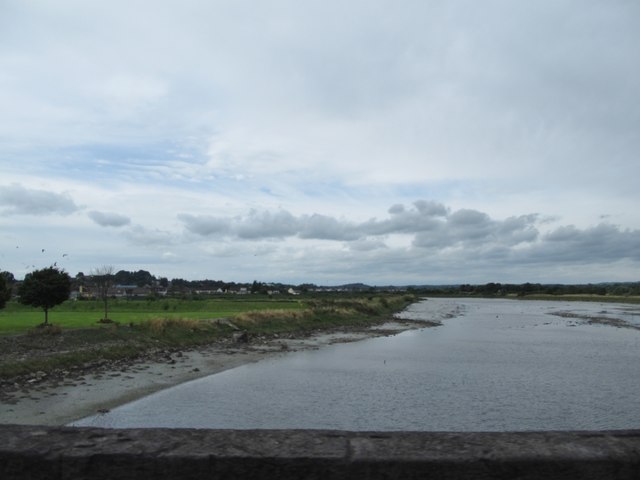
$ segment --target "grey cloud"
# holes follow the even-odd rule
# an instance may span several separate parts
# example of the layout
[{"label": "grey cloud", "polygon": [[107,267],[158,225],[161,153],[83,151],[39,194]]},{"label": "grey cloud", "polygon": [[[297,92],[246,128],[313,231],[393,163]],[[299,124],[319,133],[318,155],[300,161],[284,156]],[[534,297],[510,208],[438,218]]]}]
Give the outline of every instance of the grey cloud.
[{"label": "grey cloud", "polygon": [[391,216],[389,219],[380,221],[375,219],[370,220],[361,225],[360,229],[364,234],[375,235],[381,235],[397,233],[414,233],[428,231],[436,231],[440,226],[441,220],[438,219],[447,215],[448,210],[444,205],[434,202],[422,200],[418,200],[413,204],[415,208],[409,209],[399,204],[392,206],[388,211]]},{"label": "grey cloud", "polygon": [[438,228],[434,228],[431,232],[421,232],[415,237],[414,245],[418,247],[435,248],[441,248],[457,246],[463,246],[469,248],[476,247],[495,248],[499,250],[501,246],[511,247],[522,243],[533,242],[538,238],[539,233],[535,225],[538,217],[534,214],[512,217],[502,220],[493,220],[485,213],[469,209],[462,209],[454,212],[438,223]]},{"label": "grey cloud", "polygon": [[[479,282],[495,281],[510,282],[539,281],[543,282],[567,280],[571,282],[593,281],[593,271],[614,273],[621,269],[631,271],[636,270],[640,257],[640,230],[624,230],[611,224],[600,224],[590,228],[562,227],[544,235],[537,234],[531,242],[518,244],[518,249],[508,242],[499,243],[491,241],[462,244],[447,244],[440,238],[417,235],[426,245],[414,244],[414,248],[405,249],[393,248],[377,250],[374,256],[360,256],[335,253],[337,257],[348,258],[351,272],[367,278],[379,278],[399,272],[407,277],[412,276],[420,283],[448,281],[454,283],[462,281]],[[522,227],[510,230],[532,236],[526,215],[521,221]],[[510,219],[497,223],[494,231],[513,224],[515,220]],[[586,272],[592,277],[583,277]]]},{"label": "grey cloud", "polygon": [[230,232],[231,219],[211,216],[197,216],[186,214],[178,214],[178,219],[184,223],[187,230],[192,233],[202,236],[206,236],[219,235],[224,236],[229,234]]},{"label": "grey cloud", "polygon": [[474,210],[466,209],[462,209],[455,212],[448,217],[451,224],[462,228],[469,227],[481,227],[490,223],[490,219],[487,214]]},{"label": "grey cloud", "polygon": [[79,208],[67,193],[56,193],[44,190],[31,189],[27,189],[20,185],[16,184],[6,186],[0,186],[0,206],[3,207],[2,213],[6,215],[48,215],[52,214],[67,215],[77,211]]},{"label": "grey cloud", "polygon": [[351,242],[349,242],[348,246],[350,250],[360,252],[365,252],[376,251],[382,249],[388,249],[388,246],[384,242],[377,240],[358,240]]},{"label": "grey cloud", "polygon": [[403,204],[395,204],[389,208],[388,213],[393,215],[394,214],[398,214],[403,213],[405,209]]},{"label": "grey cloud", "polygon": [[[465,264],[471,269],[514,269],[520,267],[590,264],[600,264],[625,259],[640,261],[640,230],[622,230],[616,226],[604,223],[591,228],[581,229],[574,226],[563,226],[541,234],[537,226],[545,224],[538,214],[529,214],[493,220],[487,213],[471,209],[450,210],[442,204],[420,201],[411,206],[395,205],[388,210],[388,217],[357,223],[320,214],[296,216],[286,211],[268,212],[251,211],[248,215],[237,217],[222,217],[183,215],[179,216],[187,231],[205,237],[217,236],[254,240],[296,237],[302,239],[344,241],[353,255],[362,255],[361,261],[378,263],[383,260],[405,262],[424,269],[427,258],[429,265]],[[385,243],[387,235],[401,234],[413,239],[410,247],[395,247]]]},{"label": "grey cloud", "polygon": [[412,244],[415,247],[430,249],[441,249],[454,245],[447,232],[444,225],[439,225],[437,229],[434,229],[430,232],[421,232],[415,235]]},{"label": "grey cloud", "polygon": [[448,223],[456,241],[481,241],[491,236],[495,231],[496,222],[493,222],[487,214],[473,210],[462,209],[453,213],[448,219]]},{"label": "grey cloud", "polygon": [[232,217],[197,216],[186,214],[179,215],[178,219],[183,222],[187,231],[202,236],[227,236],[245,239],[259,239],[296,237],[304,239],[347,241],[355,241],[373,237],[397,234],[415,235],[414,245],[418,246],[442,248],[458,244],[469,244],[473,242],[492,242],[513,245],[523,242],[536,240],[538,232],[534,225],[537,217],[533,215],[509,218],[503,221],[492,220],[487,214],[473,210],[459,210],[449,214],[449,209],[440,203],[420,201],[414,203],[411,209],[401,205],[394,205],[389,209],[390,217],[381,220],[373,219],[360,223],[351,222],[320,214],[304,215],[297,217],[284,210],[273,213],[268,211],[261,212],[253,210],[246,216]]},{"label": "grey cloud", "polygon": [[571,225],[569,226],[562,226],[551,232],[546,235],[545,239],[552,242],[561,242],[570,241],[580,236],[580,232],[575,226]]},{"label": "grey cloud", "polygon": [[447,215],[449,210],[443,204],[436,202],[423,200],[419,200],[413,203],[420,214],[431,217],[443,217]]},{"label": "grey cloud", "polygon": [[361,226],[325,215],[315,214],[296,217],[286,211],[282,210],[275,213],[251,211],[248,215],[241,217],[216,217],[204,215],[200,216],[185,214],[178,215],[178,219],[183,222],[187,231],[204,237],[213,236],[223,237],[228,236],[254,240],[273,238],[297,237],[305,239],[352,241],[364,237]]},{"label": "grey cloud", "polygon": [[509,217],[503,221],[498,230],[499,237],[504,239],[509,245],[516,245],[525,242],[534,242],[540,234],[534,225],[538,220],[539,216],[535,214],[529,214],[516,217]]},{"label": "grey cloud", "polygon": [[303,217],[300,222],[300,226],[299,237],[309,239],[338,240],[342,240],[346,241],[355,240],[362,236],[357,230],[355,225],[327,216],[318,214]]},{"label": "grey cloud", "polygon": [[640,260],[640,230],[622,230],[617,226],[605,223],[601,223],[593,227],[581,230],[573,226],[566,226],[560,227],[544,236],[541,243],[536,245],[529,253],[531,258],[540,261],[556,261],[576,263],[608,262],[627,258],[636,261]]},{"label": "grey cloud", "polygon": [[[296,216],[286,211],[264,212],[252,211],[241,217],[223,217],[180,215],[186,230],[204,237],[221,237],[254,241],[277,238],[320,239],[346,243],[323,246],[322,255],[316,255],[317,244],[290,245],[277,243],[277,252],[266,256],[265,261],[282,266],[290,262],[292,251],[299,269],[304,270],[306,277],[323,278],[344,275],[340,266],[349,265],[348,273],[356,278],[374,278],[379,282],[413,278],[419,283],[429,282],[546,281],[561,278],[581,278],[581,271],[614,271],[612,265],[629,270],[640,261],[640,230],[624,230],[617,226],[605,223],[590,227],[563,226],[541,233],[538,228],[550,227],[537,213],[496,219],[481,211],[469,209],[452,210],[417,202],[410,205],[394,205],[388,211],[388,217],[358,223],[331,216],[317,214]],[[394,244],[391,234],[401,234],[413,242],[409,244]]]},{"label": "grey cloud", "polygon": [[352,225],[327,216],[316,214],[297,217],[288,212],[283,210],[273,213],[267,211],[261,212],[253,210],[247,215],[239,217],[217,217],[204,215],[200,216],[185,214],[178,215],[178,219],[183,222],[187,231],[204,237],[213,236],[224,237],[228,236],[251,240],[274,238],[283,238],[296,236],[307,239],[342,240],[354,240],[360,236],[354,229]]},{"label": "grey cloud", "polygon": [[215,236],[224,237],[228,236],[251,240],[271,238],[282,238],[296,235],[300,228],[300,221],[287,211],[281,211],[273,213],[267,211],[261,212],[253,210],[243,217],[218,217],[207,215],[198,216],[187,214],[178,214],[178,219],[184,223],[186,229],[191,233],[204,237]]},{"label": "grey cloud", "polygon": [[299,221],[293,215],[286,211],[279,211],[275,213],[266,212],[258,212],[253,209],[248,216],[241,219],[235,226],[235,232],[238,237],[246,239],[275,238],[282,238],[292,236],[296,234],[300,228]]},{"label": "grey cloud", "polygon": [[101,226],[106,227],[121,227],[130,224],[130,218],[126,216],[120,214],[108,212],[91,211],[87,214],[94,222]]},{"label": "grey cloud", "polygon": [[163,246],[175,244],[177,239],[169,232],[156,229],[149,229],[140,225],[135,225],[126,231],[125,236],[130,242],[136,245],[147,246]]}]

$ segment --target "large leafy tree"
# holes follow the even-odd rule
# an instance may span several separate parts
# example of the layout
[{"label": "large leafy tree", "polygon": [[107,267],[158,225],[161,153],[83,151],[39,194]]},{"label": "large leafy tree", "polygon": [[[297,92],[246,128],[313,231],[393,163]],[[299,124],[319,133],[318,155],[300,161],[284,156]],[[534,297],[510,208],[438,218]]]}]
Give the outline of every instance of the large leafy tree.
[{"label": "large leafy tree", "polygon": [[45,319],[44,324],[48,325],[48,311],[52,308],[68,299],[70,295],[71,285],[71,280],[69,275],[65,272],[55,267],[49,267],[40,270],[36,270],[26,275],[24,280],[18,291],[20,302],[26,305],[42,308],[45,314]]}]

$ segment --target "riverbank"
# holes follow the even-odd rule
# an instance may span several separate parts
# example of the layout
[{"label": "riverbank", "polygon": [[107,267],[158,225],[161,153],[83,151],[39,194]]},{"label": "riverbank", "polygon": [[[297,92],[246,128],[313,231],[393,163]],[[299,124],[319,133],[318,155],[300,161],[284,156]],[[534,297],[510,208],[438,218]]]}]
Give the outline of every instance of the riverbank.
[{"label": "riverbank", "polygon": [[248,338],[225,339],[202,347],[159,351],[149,356],[132,360],[125,359],[100,365],[92,365],[80,370],[69,371],[62,375],[40,377],[36,376],[10,384],[5,383],[0,394],[0,424],[63,425],[92,414],[100,413],[163,389],[185,382],[274,356],[302,350],[315,349],[338,342],[351,342],[373,337],[393,335],[406,330],[438,325],[434,322],[423,322],[402,319],[372,326],[355,326],[305,333],[264,336]]}]

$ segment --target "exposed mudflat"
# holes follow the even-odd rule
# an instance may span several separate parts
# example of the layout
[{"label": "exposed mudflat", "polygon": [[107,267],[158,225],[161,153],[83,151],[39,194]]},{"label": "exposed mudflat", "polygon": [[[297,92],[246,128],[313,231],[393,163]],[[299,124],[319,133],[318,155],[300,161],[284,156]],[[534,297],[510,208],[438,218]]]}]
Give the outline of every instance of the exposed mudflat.
[{"label": "exposed mudflat", "polygon": [[[250,338],[246,344],[227,339],[206,346],[188,350],[162,349],[147,352],[134,361],[102,361],[51,374],[40,373],[3,382],[0,386],[0,424],[23,424],[62,425],[91,414],[105,412],[114,407],[168,387],[250,363],[275,355],[283,355],[293,351],[313,349],[339,342],[351,342],[373,337],[392,335],[401,331],[438,324],[401,319],[376,326],[357,329],[338,329],[310,334]],[[0,361],[14,360],[26,356],[42,356],[75,348],[90,348],[88,342],[84,341],[81,333],[72,333],[66,337],[38,338],[24,336],[0,338]]]}]

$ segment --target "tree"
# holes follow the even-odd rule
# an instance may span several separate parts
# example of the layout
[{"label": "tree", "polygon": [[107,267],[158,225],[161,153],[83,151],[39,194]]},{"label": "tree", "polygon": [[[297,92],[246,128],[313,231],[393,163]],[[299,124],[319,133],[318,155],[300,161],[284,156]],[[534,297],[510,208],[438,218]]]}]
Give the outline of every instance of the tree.
[{"label": "tree", "polygon": [[131,272],[120,270],[115,275],[115,282],[119,284],[127,284],[129,285],[134,284],[140,287],[147,285],[152,285],[156,279],[150,272],[143,270],[139,270],[135,272]]},{"label": "tree", "polygon": [[0,272],[0,309],[5,307],[6,303],[11,297],[11,293],[13,280],[13,276],[11,273],[2,271],[4,272]]},{"label": "tree", "polygon": [[18,291],[20,303],[36,307],[43,308],[45,315],[44,325],[48,325],[48,311],[52,308],[68,299],[70,294],[71,286],[71,280],[69,275],[65,272],[55,267],[50,267],[39,270],[36,270],[26,275]]},{"label": "tree", "polygon": [[250,291],[252,294],[255,293],[259,293],[262,286],[262,283],[255,280],[254,280],[251,286]]},{"label": "tree", "polygon": [[104,315],[103,320],[107,321],[109,320],[108,313],[108,307],[109,291],[114,282],[114,267],[109,265],[104,265],[92,271],[92,279],[97,289],[98,296],[102,299],[104,306]]}]

